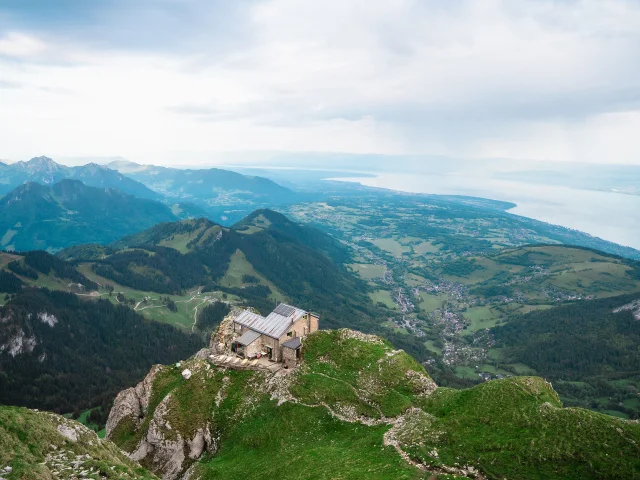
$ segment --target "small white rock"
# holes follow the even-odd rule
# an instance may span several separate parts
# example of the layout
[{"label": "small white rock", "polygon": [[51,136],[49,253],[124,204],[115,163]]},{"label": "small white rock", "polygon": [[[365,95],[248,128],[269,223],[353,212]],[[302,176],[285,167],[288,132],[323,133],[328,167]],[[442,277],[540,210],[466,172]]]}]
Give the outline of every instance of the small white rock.
[{"label": "small white rock", "polygon": [[59,425],[57,428],[58,432],[69,440],[75,443],[78,439],[76,431],[73,428],[66,425]]},{"label": "small white rock", "polygon": [[186,369],[182,371],[182,375],[184,379],[189,379],[191,377],[192,373],[189,369]]}]

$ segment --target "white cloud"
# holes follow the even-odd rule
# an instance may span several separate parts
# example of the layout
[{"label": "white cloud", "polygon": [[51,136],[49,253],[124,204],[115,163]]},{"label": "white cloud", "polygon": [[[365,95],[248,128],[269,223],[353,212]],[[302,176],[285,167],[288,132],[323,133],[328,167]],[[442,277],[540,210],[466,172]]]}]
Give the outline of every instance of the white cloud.
[{"label": "white cloud", "polygon": [[[165,38],[153,49],[149,37],[139,49],[107,36],[83,43],[81,35],[65,36],[63,32],[14,31],[0,38],[0,127],[4,157],[19,159],[38,153],[62,156],[121,155],[146,161],[159,157],[188,164],[189,154],[220,150],[306,150],[387,153],[434,153],[469,157],[490,156],[640,164],[640,148],[635,140],[640,114],[640,4],[622,0],[519,1],[351,0],[302,1],[275,0],[246,4],[232,16],[240,28],[228,31],[228,38],[207,34],[206,23],[190,20],[166,36],[177,39],[171,48]],[[196,2],[203,19],[215,19],[216,10]],[[166,158],[179,150],[184,158]],[[24,88],[1,88],[3,83]],[[96,32],[108,31],[103,24]],[[156,36],[159,28],[148,28]]]},{"label": "white cloud", "polygon": [[18,58],[27,58],[36,56],[43,53],[46,49],[46,45],[38,39],[34,37],[16,32],[10,32],[0,39],[0,56],[4,56]]}]

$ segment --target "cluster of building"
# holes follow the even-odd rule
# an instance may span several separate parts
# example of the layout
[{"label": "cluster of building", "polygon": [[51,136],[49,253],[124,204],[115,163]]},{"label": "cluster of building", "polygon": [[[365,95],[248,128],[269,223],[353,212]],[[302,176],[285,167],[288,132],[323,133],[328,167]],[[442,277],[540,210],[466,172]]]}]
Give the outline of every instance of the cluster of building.
[{"label": "cluster of building", "polygon": [[411,312],[415,310],[415,306],[413,302],[409,296],[405,294],[404,290],[402,288],[398,288],[393,292],[392,297],[394,301],[399,307],[401,311],[405,314]]},{"label": "cluster of building", "polygon": [[231,349],[236,355],[250,360],[264,358],[274,362],[281,362],[288,368],[294,367],[300,361],[302,344],[305,336],[318,330],[319,319],[318,315],[287,304],[281,303],[268,315],[264,317],[257,313],[247,310],[240,311],[233,321],[233,328],[234,338],[231,344]]}]

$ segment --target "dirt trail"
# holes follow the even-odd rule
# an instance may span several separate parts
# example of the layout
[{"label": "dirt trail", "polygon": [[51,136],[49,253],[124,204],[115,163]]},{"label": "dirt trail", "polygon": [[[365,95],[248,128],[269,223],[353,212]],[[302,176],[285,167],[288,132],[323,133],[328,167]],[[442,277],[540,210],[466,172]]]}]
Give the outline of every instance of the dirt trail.
[{"label": "dirt trail", "polygon": [[192,334],[195,330],[195,329],[197,322],[197,316],[198,308],[205,303],[207,303],[209,299],[209,297],[205,297],[205,299],[199,304],[195,306],[194,311],[194,321],[192,327]]}]

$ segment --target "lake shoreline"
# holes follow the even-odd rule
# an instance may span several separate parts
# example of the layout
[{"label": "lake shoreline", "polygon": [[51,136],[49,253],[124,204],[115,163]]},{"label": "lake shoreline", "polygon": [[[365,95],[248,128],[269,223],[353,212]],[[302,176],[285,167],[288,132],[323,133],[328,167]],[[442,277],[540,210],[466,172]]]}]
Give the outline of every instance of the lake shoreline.
[{"label": "lake shoreline", "polygon": [[596,237],[635,249],[640,249],[640,200],[640,196],[616,192],[581,189],[499,180],[488,177],[466,177],[458,175],[428,174],[399,174],[377,173],[375,177],[346,177],[334,178],[330,180],[354,183],[406,193],[467,196],[512,203],[517,206],[505,210],[509,213],[583,232]]}]

